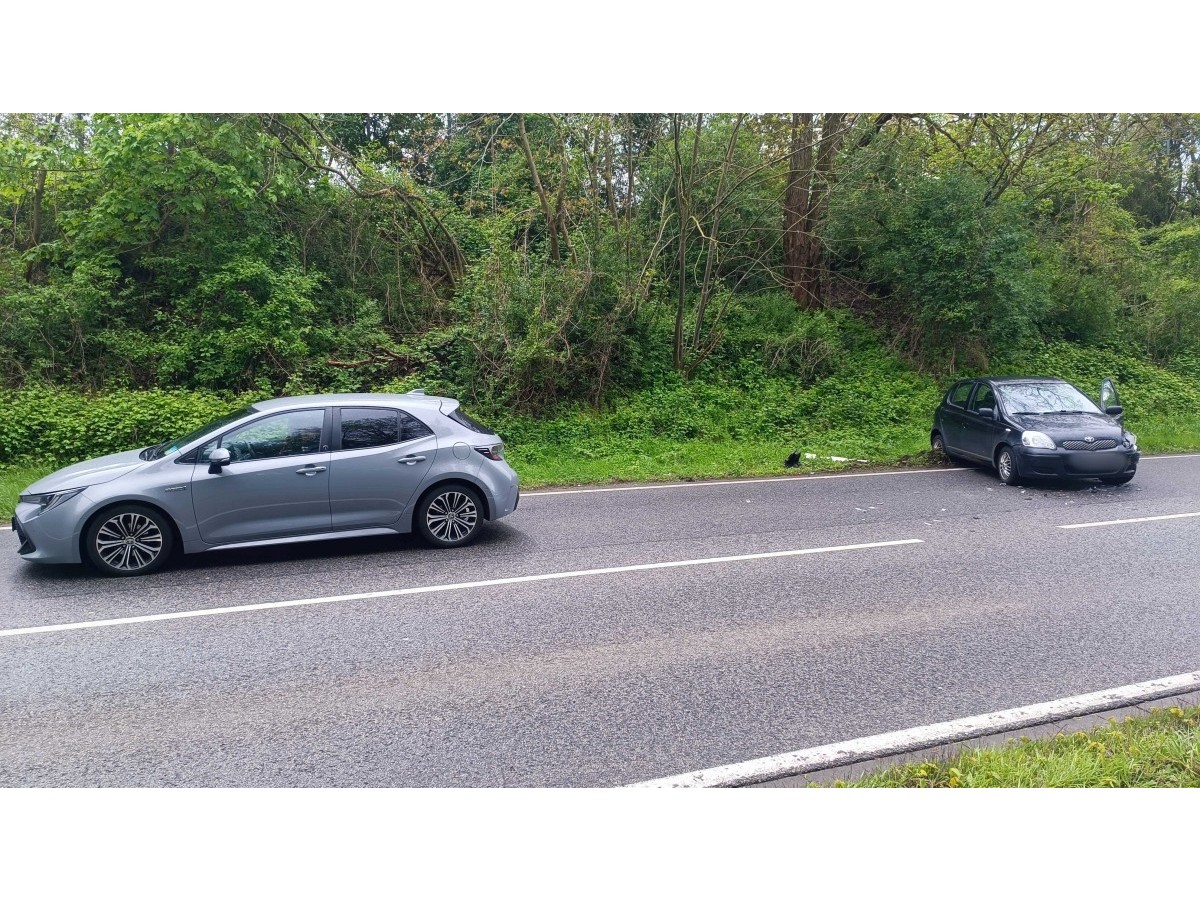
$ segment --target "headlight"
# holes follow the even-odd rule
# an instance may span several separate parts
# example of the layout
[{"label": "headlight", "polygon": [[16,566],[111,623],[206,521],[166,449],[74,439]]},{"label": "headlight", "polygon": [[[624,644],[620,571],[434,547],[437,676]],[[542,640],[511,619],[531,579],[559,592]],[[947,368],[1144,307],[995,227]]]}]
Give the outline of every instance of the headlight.
[{"label": "headlight", "polygon": [[1054,449],[1056,445],[1052,439],[1044,433],[1036,431],[1025,431],[1022,435],[1022,442],[1023,446],[1046,449]]},{"label": "headlight", "polygon": [[1137,451],[1137,438],[1136,434],[1129,432],[1124,432],[1123,436],[1125,440],[1129,445],[1132,450]]},{"label": "headlight", "polygon": [[36,515],[40,514],[64,503],[76,496],[83,491],[82,487],[62,491],[43,494],[22,495],[18,498],[22,502],[37,504],[39,508]]}]

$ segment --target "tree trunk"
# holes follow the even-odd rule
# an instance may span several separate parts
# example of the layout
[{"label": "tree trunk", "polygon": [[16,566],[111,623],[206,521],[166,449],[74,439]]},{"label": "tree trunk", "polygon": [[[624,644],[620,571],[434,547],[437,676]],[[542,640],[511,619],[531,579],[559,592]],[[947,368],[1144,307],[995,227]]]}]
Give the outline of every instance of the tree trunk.
[{"label": "tree trunk", "polygon": [[797,304],[803,308],[811,308],[817,299],[812,293],[810,280],[807,276],[806,265],[808,259],[810,187],[812,172],[812,153],[814,138],[813,113],[794,114],[792,120],[789,168],[784,203],[784,271],[785,279]]},{"label": "tree trunk", "polygon": [[547,194],[542,184],[532,152],[525,125],[525,114],[520,114],[518,118],[519,131],[521,138],[522,146],[544,217],[549,234],[551,259],[555,262],[559,261],[558,235],[556,225],[556,220],[551,210]]},{"label": "tree trunk", "polygon": [[[823,115],[819,142],[815,135],[813,114],[793,114],[790,161],[784,212],[784,243],[785,277],[796,302],[801,308],[814,309],[824,306],[827,270],[820,230],[827,205],[829,189],[833,178],[835,160],[843,138],[847,117],[846,113],[827,113]],[[814,164],[814,147],[817,151]]]},{"label": "tree trunk", "polygon": [[[30,228],[30,235],[27,250],[34,250],[41,242],[42,209],[48,172],[46,167],[42,166],[37,169],[31,213]],[[40,266],[31,258],[26,264],[24,276],[28,283],[45,280]],[[51,145],[57,136],[61,120],[61,113],[55,115],[52,128],[46,141],[46,145]]]}]

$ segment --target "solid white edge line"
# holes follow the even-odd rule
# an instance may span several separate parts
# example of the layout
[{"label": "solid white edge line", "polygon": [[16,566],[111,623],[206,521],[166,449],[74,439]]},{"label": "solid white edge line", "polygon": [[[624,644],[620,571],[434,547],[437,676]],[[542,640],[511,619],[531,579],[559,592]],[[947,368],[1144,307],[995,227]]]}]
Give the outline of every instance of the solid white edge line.
[{"label": "solid white edge line", "polygon": [[628,787],[738,787],[933,747],[940,745],[1103,711],[1188,692],[1200,688],[1200,670],[1184,674],[1002,711],[876,735],[637,783]]},{"label": "solid white edge line", "polygon": [[[957,466],[953,467],[832,474],[822,475],[781,475],[755,479],[701,480],[690,482],[553,490],[533,490],[520,494],[523,500],[531,497],[608,492],[634,491],[766,483],[773,482],[802,482],[825,479],[875,477],[949,472],[970,471],[978,467]],[[1198,458],[1200,453],[1157,456],[1143,456],[1140,461],[1165,459]]]},{"label": "solid white edge line", "polygon": [[272,609],[327,604],[358,600],[392,597],[592,576],[795,556],[924,543],[919,539],[898,540],[695,559],[641,564],[510,577],[469,582],[425,586],[324,597],[268,602],[101,620],[24,627],[0,630],[0,637],[77,630]]},{"label": "solid white edge line", "polygon": [[968,467],[951,467],[953,468],[920,469],[880,472],[848,473],[824,475],[784,475],[754,479],[741,479],[714,481],[704,480],[689,482],[637,485],[599,488],[587,488],[556,490],[538,490],[520,493],[522,500],[532,497],[539,497],[574,494],[652,490],[768,483],[795,483],[829,479],[875,477],[949,472],[970,471]]},{"label": "solid white edge line", "polygon": [[1176,519],[1189,518],[1200,516],[1200,512],[1191,512],[1187,513],[1174,514],[1092,522],[1062,525],[1056,526],[1061,529],[1073,529],[1086,528],[1110,525],[1126,524]]}]

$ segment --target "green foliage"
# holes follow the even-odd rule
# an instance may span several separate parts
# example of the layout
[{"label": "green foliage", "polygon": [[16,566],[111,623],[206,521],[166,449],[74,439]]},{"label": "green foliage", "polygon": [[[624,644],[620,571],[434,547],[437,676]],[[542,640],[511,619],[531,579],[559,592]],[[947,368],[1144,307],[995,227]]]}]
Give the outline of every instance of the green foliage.
[{"label": "green foliage", "polygon": [[889,182],[865,181],[857,189],[840,192],[831,206],[830,237],[846,257],[855,259],[863,276],[889,300],[889,318],[899,324],[910,353],[930,364],[945,361],[952,372],[957,365],[987,366],[988,355],[996,349],[1031,341],[1048,310],[1047,287],[1034,264],[1034,239],[1027,204],[1016,197],[987,202],[987,181],[965,168],[937,174],[900,170]]},{"label": "green foliage", "polygon": [[1148,289],[1148,303],[1143,317],[1146,345],[1152,357],[1162,362],[1184,354],[1200,352],[1200,218],[1162,226],[1149,235],[1149,253],[1154,261],[1153,276]]},{"label": "green foliage", "polygon": [[185,434],[262,396],[253,394],[235,396],[195,391],[118,391],[94,395],[31,386],[21,390],[0,392],[0,404],[7,412],[0,420],[0,463],[9,464],[24,460],[62,465],[109,453],[147,446]]},{"label": "green foliage", "polygon": [[[528,114],[331,114],[0,115],[0,386],[52,385],[84,394],[146,389],[281,393],[421,386],[462,397],[494,420],[597,418],[599,442],[653,430],[682,442],[731,436],[832,434],[865,457],[908,443],[908,408],[925,404],[931,379],[915,382],[894,351],[933,376],[1014,367],[1047,342],[1113,349],[1185,376],[1200,373],[1200,196],[1196,189],[1200,118],[1160,115],[859,116],[826,174],[830,209],[818,226],[833,270],[826,309],[798,312],[783,274],[782,200],[789,180],[791,117],[780,115]],[[1131,406],[1159,378],[1151,373],[1131,379]]]},{"label": "green foliage", "polygon": [[1200,707],[1171,706],[1168,701],[1160,701],[1150,716],[1128,717],[1090,730],[1056,735],[1053,739],[1032,740],[1028,738],[1010,741],[1006,746],[970,750],[945,758],[895,767],[848,782],[836,782],[841,787],[1200,787]]}]

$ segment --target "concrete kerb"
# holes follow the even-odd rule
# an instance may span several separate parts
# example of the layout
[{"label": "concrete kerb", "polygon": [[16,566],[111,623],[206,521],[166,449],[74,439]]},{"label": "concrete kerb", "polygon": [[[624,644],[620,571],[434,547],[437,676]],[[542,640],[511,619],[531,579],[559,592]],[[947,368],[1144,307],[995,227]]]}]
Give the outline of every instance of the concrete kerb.
[{"label": "concrete kerb", "polygon": [[1151,701],[1188,694],[1200,690],[1200,671],[1007,710],[841,742],[744,762],[710,768],[638,783],[631,787],[742,787],[842,768],[860,763],[948,747],[966,741],[998,735],[1006,736],[1024,729],[1141,705],[1142,709]]}]

